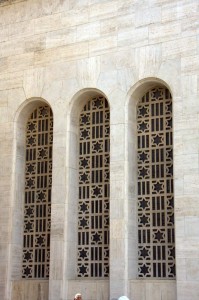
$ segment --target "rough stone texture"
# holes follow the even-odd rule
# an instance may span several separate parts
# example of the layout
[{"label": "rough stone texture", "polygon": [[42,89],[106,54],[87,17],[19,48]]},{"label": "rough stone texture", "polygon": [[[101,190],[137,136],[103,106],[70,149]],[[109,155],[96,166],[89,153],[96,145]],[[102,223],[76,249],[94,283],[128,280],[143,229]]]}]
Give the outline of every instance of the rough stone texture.
[{"label": "rough stone texture", "polygon": [[[199,296],[199,129],[199,2],[194,0],[54,0],[5,0],[0,2],[0,197],[0,300],[47,300],[70,300],[77,291],[81,290],[85,300],[100,300],[115,299],[124,293],[132,300],[198,300]],[[174,169],[177,281],[136,280],[137,273],[136,226],[136,164],[135,105],[147,88],[161,83],[169,88],[173,97],[174,137]],[[96,93],[101,93],[106,96],[110,104],[111,120],[111,161],[110,262],[110,281],[76,280],[76,221],[77,208],[75,204],[77,200],[77,159],[78,115],[87,98]],[[37,291],[42,282],[21,281],[21,262],[23,202],[24,154],[24,141],[25,121],[37,101],[46,101],[52,107],[54,119],[53,177],[52,202],[51,261],[48,297],[47,282],[39,295]]]}]

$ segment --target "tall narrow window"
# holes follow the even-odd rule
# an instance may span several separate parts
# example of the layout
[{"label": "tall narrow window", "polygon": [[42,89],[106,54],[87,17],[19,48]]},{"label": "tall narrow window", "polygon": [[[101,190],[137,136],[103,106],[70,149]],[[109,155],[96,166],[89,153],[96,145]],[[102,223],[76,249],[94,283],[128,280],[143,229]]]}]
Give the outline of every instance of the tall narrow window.
[{"label": "tall narrow window", "polygon": [[26,136],[26,150],[25,173],[25,192],[24,215],[23,257],[22,274],[22,278],[49,278],[50,245],[51,210],[51,196],[52,174],[52,154],[53,132],[53,119],[51,109],[47,106],[40,106],[32,113],[27,123]]},{"label": "tall narrow window", "polygon": [[172,134],[172,101],[170,92],[164,88],[155,88],[146,93],[138,105],[137,113],[138,155],[138,277],[175,278],[175,251],[174,228],[174,206],[173,183],[173,157]]},{"label": "tall narrow window", "polygon": [[107,100],[103,97],[99,96],[91,99],[85,106],[80,116],[79,151],[79,196],[78,219],[78,253],[77,264],[78,262],[77,273],[78,277],[109,277],[109,126],[109,106]]}]

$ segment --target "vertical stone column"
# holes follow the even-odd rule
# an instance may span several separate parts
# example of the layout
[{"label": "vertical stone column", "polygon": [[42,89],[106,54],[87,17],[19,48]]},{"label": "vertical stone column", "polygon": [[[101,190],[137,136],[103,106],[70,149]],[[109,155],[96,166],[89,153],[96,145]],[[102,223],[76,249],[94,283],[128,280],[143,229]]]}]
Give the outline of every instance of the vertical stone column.
[{"label": "vertical stone column", "polygon": [[[125,141],[124,104],[122,107],[121,102],[125,101],[124,94],[120,91],[115,91],[109,96],[111,110],[110,113],[110,299],[115,299],[122,295],[127,294],[127,265],[128,227],[128,221],[126,189],[125,172]],[[123,107],[123,110],[120,108]]]},{"label": "vertical stone column", "polygon": [[12,123],[7,121],[7,113],[1,105],[0,124],[1,129],[0,132],[0,162],[1,168],[0,175],[0,204],[1,202],[0,211],[0,273],[0,299],[9,299],[10,292],[9,269],[9,256],[11,244],[11,220],[12,216],[11,211],[12,203],[11,199],[12,191],[12,167],[13,161],[12,156],[13,144],[12,135],[13,133],[12,128]]},{"label": "vertical stone column", "polygon": [[59,107],[54,108],[53,112],[54,114],[54,129],[53,152],[53,167],[52,190],[52,196],[51,219],[51,240],[50,263],[49,293],[49,300],[60,299],[64,299],[62,295],[64,275],[65,257],[65,226],[66,216],[67,194],[66,171],[66,159],[67,155],[66,146],[67,148],[66,139],[66,129],[67,119],[65,114],[62,112],[65,111],[64,104],[63,102]]},{"label": "vertical stone column", "polygon": [[[198,118],[199,112],[198,101],[199,97],[198,90],[198,77],[194,72],[195,64],[194,59],[187,58],[182,60],[182,74],[181,78],[182,82],[181,96],[177,97],[174,96],[174,171],[175,193],[175,213],[176,235],[176,249],[177,283],[177,299],[184,300],[190,299],[195,300],[199,299],[199,211],[199,168],[198,164],[199,156],[199,141]],[[189,64],[189,69],[186,68]]]}]

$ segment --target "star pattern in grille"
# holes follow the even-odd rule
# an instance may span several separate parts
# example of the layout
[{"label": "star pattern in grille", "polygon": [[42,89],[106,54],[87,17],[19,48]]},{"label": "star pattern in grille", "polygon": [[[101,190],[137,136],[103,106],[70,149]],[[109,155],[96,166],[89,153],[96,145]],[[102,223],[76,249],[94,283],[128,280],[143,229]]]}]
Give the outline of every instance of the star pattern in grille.
[{"label": "star pattern in grille", "polygon": [[77,277],[89,277],[101,278],[109,276],[109,160],[109,106],[107,101],[103,96],[95,97],[88,101],[80,115],[79,166],[79,187],[78,232],[78,238]]},{"label": "star pattern in grille", "polygon": [[173,167],[172,122],[172,101],[171,96],[168,90],[163,88],[154,88],[147,93],[138,104],[137,115],[137,129],[138,185],[138,277],[175,278],[175,250],[174,227],[174,212],[173,189]]},{"label": "star pattern in grille", "polygon": [[26,130],[26,155],[25,178],[25,192],[24,215],[23,255],[22,274],[22,278],[49,278],[50,246],[50,232],[51,202],[52,165],[53,122],[52,111],[48,106],[41,106],[34,110],[27,123]]}]

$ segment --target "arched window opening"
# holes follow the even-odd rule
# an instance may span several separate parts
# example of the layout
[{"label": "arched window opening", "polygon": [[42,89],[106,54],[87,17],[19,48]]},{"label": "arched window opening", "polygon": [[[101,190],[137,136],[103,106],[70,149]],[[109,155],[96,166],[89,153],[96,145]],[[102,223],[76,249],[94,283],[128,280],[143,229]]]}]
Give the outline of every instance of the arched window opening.
[{"label": "arched window opening", "polygon": [[109,158],[110,154],[109,145],[109,135],[110,125],[109,106],[107,100],[101,96],[91,98],[84,107],[80,115],[79,136],[79,191],[78,214],[78,240],[77,277],[101,278],[109,276]]},{"label": "arched window opening", "polygon": [[159,278],[175,278],[175,246],[174,223],[174,205],[173,182],[173,149],[172,126],[172,100],[171,95],[168,89],[156,87],[146,93],[138,104],[137,111],[137,148],[138,170],[138,276],[144,278],[148,277]]},{"label": "arched window opening", "polygon": [[45,279],[49,277],[50,247],[51,210],[51,197],[52,175],[52,157],[53,135],[53,118],[51,108],[45,105],[37,108],[33,111],[28,120],[26,130],[26,142],[25,175],[25,189],[24,212],[24,223],[23,246],[22,278],[31,279],[41,278]]}]

